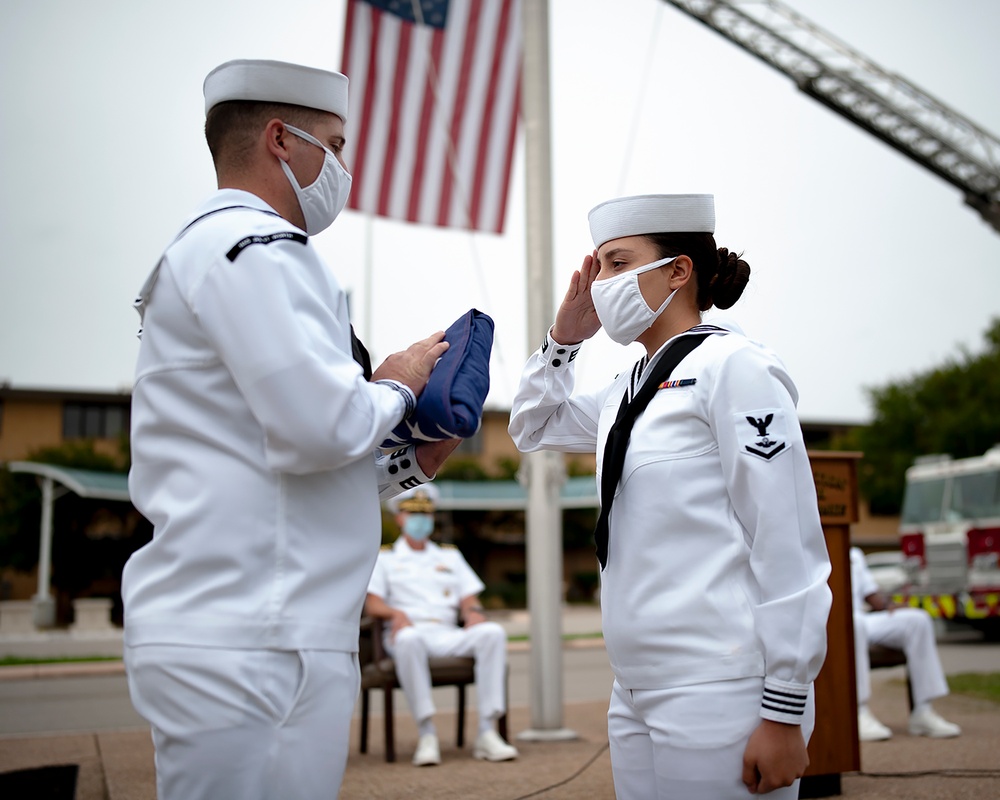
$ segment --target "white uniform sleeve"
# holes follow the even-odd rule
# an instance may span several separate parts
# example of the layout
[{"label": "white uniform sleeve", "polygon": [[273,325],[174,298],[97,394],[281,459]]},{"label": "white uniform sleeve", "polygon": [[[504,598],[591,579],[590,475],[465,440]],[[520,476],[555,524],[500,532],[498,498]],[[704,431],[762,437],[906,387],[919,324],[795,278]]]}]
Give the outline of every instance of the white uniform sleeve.
[{"label": "white uniform sleeve", "polygon": [[557,343],[548,333],[542,347],[529,358],[513,401],[510,421],[508,430],[520,452],[535,452],[543,449],[567,452],[595,452],[598,432],[598,420],[605,394],[571,396],[574,385],[574,361],[581,345],[568,346]]},{"label": "white uniform sleeve", "polygon": [[431,480],[433,476],[427,476],[420,467],[416,454],[416,445],[409,445],[389,453],[378,450],[375,455],[379,489],[379,499],[383,501],[396,496],[404,491],[427,482]]},{"label": "white uniform sleeve", "polygon": [[350,342],[350,333],[322,295],[317,271],[322,265],[305,258],[304,245],[294,241],[273,241],[269,244],[246,247],[233,262],[222,254],[186,299],[265,433],[265,460],[272,470],[302,473],[335,469],[370,454],[402,418],[406,406],[403,394],[385,385],[368,383],[344,342]]},{"label": "white uniform sleeve", "polygon": [[389,589],[386,565],[387,556],[384,553],[384,551],[380,551],[377,557],[367,590],[368,593],[373,594],[388,602],[389,596]]},{"label": "white uniform sleeve", "polygon": [[811,469],[795,410],[796,390],[780,361],[771,353],[756,346],[740,348],[720,364],[709,408],[733,507],[748,536],[751,569],[759,586],[760,602],[754,613],[765,658],[765,678],[761,717],[782,722],[800,723],[810,686],[822,666],[826,652],[826,625],[832,597],[827,582],[830,568]]},{"label": "white uniform sleeve", "polygon": [[880,588],[869,568],[863,552],[860,548],[851,547],[849,553],[851,569],[853,612],[858,613],[863,613],[867,611],[865,600],[869,595],[879,592]]},{"label": "white uniform sleeve", "polygon": [[459,600],[463,599],[467,597],[479,594],[485,589],[485,585],[467,562],[461,552],[456,549],[450,551],[454,561],[454,568],[459,580]]}]

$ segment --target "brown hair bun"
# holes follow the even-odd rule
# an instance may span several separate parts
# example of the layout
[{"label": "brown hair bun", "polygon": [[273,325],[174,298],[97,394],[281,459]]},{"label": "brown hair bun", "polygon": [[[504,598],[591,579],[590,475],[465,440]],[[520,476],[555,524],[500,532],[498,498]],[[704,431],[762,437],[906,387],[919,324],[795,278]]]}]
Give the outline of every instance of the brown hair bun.
[{"label": "brown hair bun", "polygon": [[711,303],[720,309],[727,309],[734,305],[740,298],[749,280],[750,274],[750,268],[747,262],[743,261],[739,255],[729,252],[727,248],[723,247],[718,249],[718,270],[709,283]]}]

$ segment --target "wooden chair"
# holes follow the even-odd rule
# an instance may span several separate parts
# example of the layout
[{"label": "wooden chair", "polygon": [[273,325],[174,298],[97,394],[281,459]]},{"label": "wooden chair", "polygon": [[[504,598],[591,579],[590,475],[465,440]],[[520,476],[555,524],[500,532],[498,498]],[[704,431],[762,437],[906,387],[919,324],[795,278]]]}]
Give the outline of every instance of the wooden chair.
[{"label": "wooden chair", "polygon": [[[360,753],[368,752],[368,725],[370,706],[370,691],[381,690],[383,694],[385,745],[385,758],[387,762],[395,762],[393,695],[394,690],[400,688],[393,659],[385,652],[383,644],[384,625],[381,619],[367,616],[362,618],[359,657],[361,672],[361,698]],[[474,659],[470,657],[430,658],[429,663],[432,686],[456,686],[458,694],[456,743],[458,747],[464,747],[466,696],[466,687],[474,682]],[[506,712],[498,719],[498,733],[507,740],[507,717]]]},{"label": "wooden chair", "polygon": [[[869,645],[869,653],[870,669],[875,669],[899,666],[906,666],[907,660],[904,651],[881,645]],[[908,670],[907,671],[907,688],[910,712],[912,712],[914,705],[912,686]]]}]

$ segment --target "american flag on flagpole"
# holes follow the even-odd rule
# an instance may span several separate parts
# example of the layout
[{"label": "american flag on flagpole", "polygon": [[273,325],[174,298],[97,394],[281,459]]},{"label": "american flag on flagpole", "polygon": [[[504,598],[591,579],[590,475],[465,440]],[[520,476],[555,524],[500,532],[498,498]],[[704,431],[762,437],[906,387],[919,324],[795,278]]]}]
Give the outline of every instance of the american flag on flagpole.
[{"label": "american flag on flagpole", "polygon": [[345,158],[354,178],[348,208],[392,218],[441,226],[500,232],[503,227],[519,109],[521,62],[520,0],[348,0],[342,70],[350,78],[350,107]]}]

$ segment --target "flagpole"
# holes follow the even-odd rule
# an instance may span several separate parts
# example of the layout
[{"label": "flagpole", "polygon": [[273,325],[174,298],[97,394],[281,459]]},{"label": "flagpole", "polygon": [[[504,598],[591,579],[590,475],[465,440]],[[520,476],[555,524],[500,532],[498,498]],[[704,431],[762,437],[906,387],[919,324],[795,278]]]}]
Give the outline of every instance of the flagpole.
[{"label": "flagpole", "polygon": [[363,341],[374,359],[375,353],[373,345],[373,311],[374,307],[373,294],[373,213],[364,213],[364,292],[365,304]]},{"label": "flagpole", "polygon": [[[530,694],[531,728],[518,734],[518,739],[544,741],[574,739],[578,734],[563,727],[563,693],[561,591],[563,583],[561,486],[565,481],[564,462],[560,453],[542,451],[524,455],[520,478],[527,486],[526,533],[528,600],[530,619]],[[527,330],[529,348],[537,347],[547,332],[554,314],[552,279],[552,215],[548,32],[548,0],[523,0],[522,116],[525,134],[526,199]]]}]

